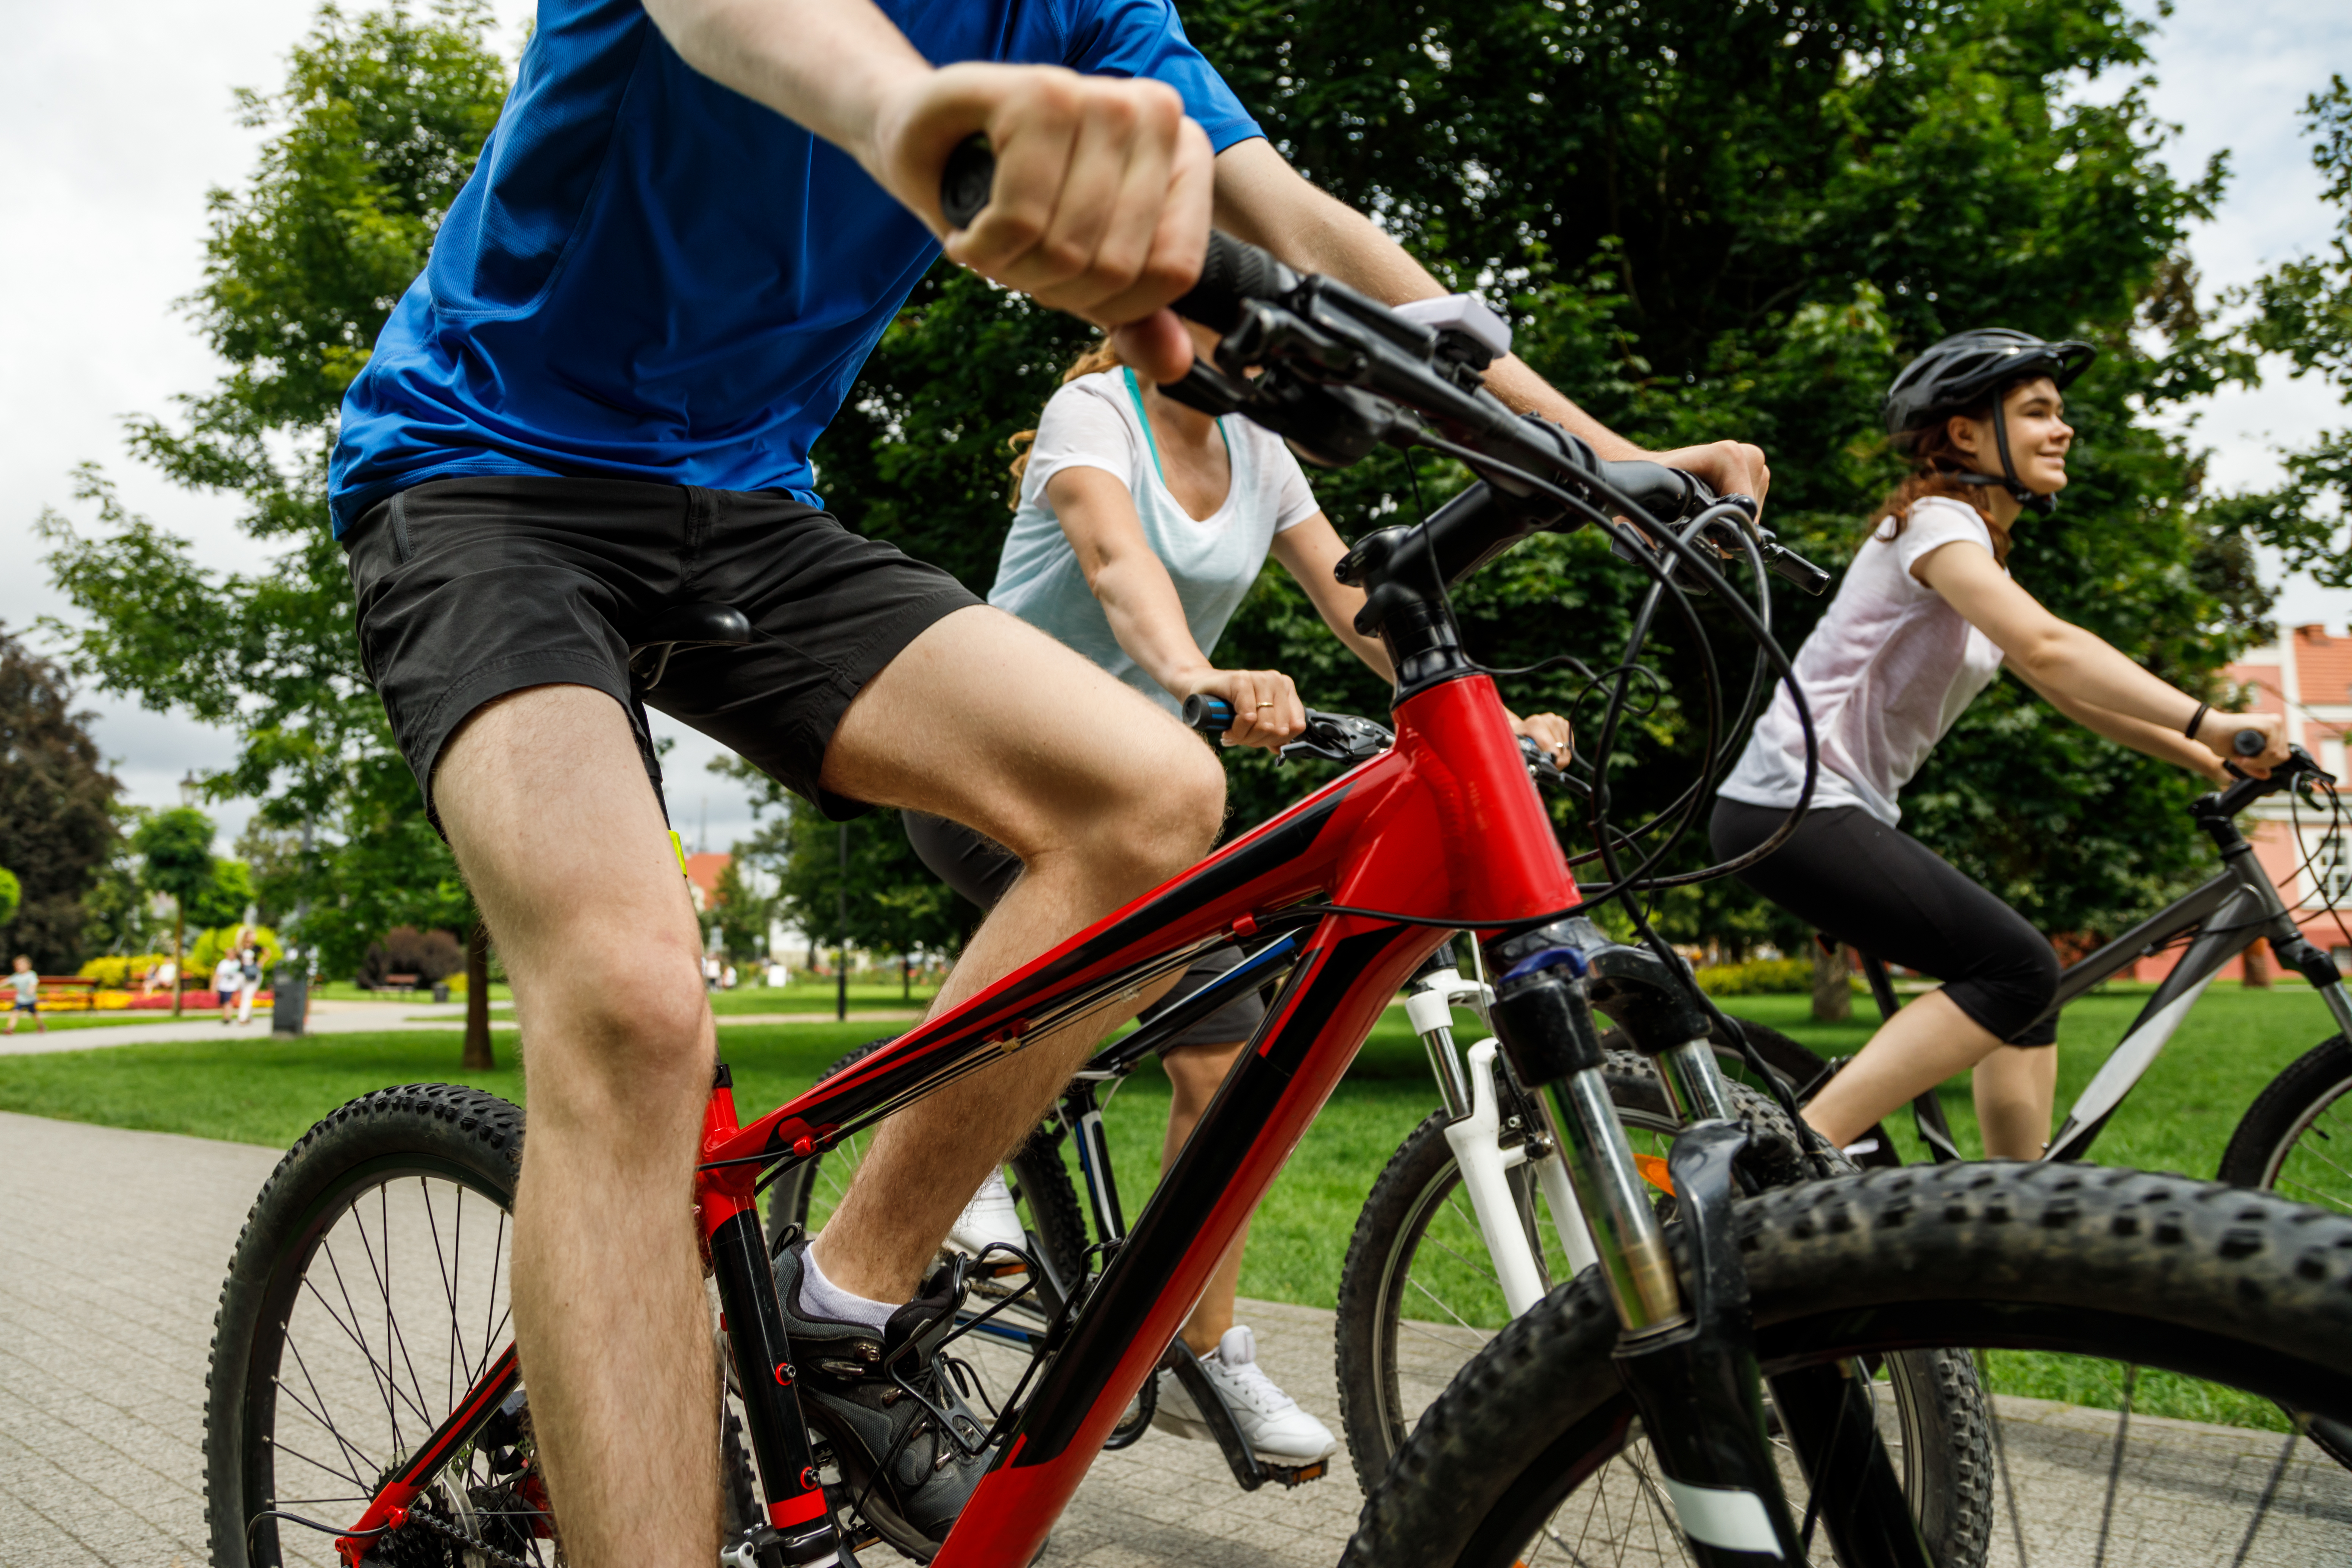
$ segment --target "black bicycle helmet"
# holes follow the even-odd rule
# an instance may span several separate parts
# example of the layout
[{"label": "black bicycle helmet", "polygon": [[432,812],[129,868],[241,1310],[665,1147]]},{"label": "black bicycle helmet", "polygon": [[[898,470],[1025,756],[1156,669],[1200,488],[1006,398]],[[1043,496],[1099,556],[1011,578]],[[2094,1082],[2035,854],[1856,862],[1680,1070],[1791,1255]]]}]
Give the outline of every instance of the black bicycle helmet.
[{"label": "black bicycle helmet", "polygon": [[1902,444],[1947,418],[1990,405],[2002,476],[1955,473],[1950,477],[1969,484],[2000,484],[2024,507],[2042,512],[2054,511],[2055,497],[2035,494],[2019,480],[2010,452],[2003,404],[1996,394],[2019,381],[2045,374],[2062,390],[2088,367],[2098,353],[2093,345],[2078,341],[2047,342],[2011,329],[1983,327],[1950,336],[1931,346],[1905,368],[1889,389],[1882,407],[1885,429]]}]

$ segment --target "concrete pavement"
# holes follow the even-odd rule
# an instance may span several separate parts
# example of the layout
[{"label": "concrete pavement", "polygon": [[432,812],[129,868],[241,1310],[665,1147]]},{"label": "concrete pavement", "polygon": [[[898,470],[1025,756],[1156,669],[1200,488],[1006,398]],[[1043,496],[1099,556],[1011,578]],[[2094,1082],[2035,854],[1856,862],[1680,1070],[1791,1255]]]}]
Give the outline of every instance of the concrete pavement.
[{"label": "concrete pavement", "polygon": [[[0,1115],[0,1568],[193,1568],[207,1560],[202,1520],[201,1403],[214,1307],[231,1247],[253,1197],[278,1158],[271,1149]],[[1332,1563],[1355,1521],[1360,1493],[1342,1455],[1328,1478],[1292,1491],[1239,1492],[1213,1447],[1151,1434],[1129,1450],[1102,1456],[1056,1530],[1045,1561],[1053,1568],[1263,1568]],[[2231,1560],[2282,1450],[2277,1436],[2189,1423],[2136,1420],[2105,1562],[2120,1568],[2198,1568]],[[2001,1401],[2006,1460],[2021,1500],[2030,1563],[2049,1568],[2091,1563],[2113,1455],[2114,1416],[2032,1401]],[[2352,1561],[2352,1478],[2306,1447],[2290,1457],[2273,1510],[2243,1562],[2284,1568]],[[1244,1302],[1268,1373],[1337,1429],[1328,1312]],[[2016,1563],[2004,1509],[1991,1562]],[[1538,1542],[1530,1568],[1576,1560]],[[1673,1562],[1646,1555],[1595,1558],[1587,1544],[1586,1562]]]}]

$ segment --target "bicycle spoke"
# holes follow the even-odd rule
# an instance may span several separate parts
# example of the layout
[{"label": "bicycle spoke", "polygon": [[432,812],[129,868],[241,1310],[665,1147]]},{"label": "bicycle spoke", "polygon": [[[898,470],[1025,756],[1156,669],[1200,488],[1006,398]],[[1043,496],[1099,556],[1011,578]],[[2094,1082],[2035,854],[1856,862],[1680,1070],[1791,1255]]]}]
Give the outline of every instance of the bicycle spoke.
[{"label": "bicycle spoke", "polygon": [[2297,1421],[2297,1430],[2290,1433],[2272,1468],[2254,1516],[2231,1562],[2232,1568],[2239,1568],[2245,1563],[2263,1524],[2268,1517],[2289,1463],[2303,1435],[2303,1422]]},{"label": "bicycle spoke", "polygon": [[[364,1223],[360,1226],[360,1238],[378,1281],[383,1302],[388,1348],[397,1346],[401,1366],[405,1368],[415,1398],[412,1404],[428,1431],[438,1423],[423,1413],[433,1401],[424,1389],[404,1332],[396,1318],[391,1276],[391,1247],[389,1205],[389,1184],[378,1187],[379,1237],[384,1252],[380,1265],[373,1248],[369,1246]],[[387,1373],[396,1379],[398,1368],[387,1366]]]}]

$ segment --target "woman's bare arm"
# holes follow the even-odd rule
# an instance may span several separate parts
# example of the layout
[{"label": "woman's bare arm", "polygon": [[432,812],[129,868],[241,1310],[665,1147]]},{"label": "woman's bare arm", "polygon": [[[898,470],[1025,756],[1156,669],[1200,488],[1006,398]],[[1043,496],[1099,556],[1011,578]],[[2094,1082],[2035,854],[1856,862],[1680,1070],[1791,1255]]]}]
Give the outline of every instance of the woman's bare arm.
[{"label": "woman's bare arm", "polygon": [[1277,746],[1296,738],[1305,729],[1305,709],[1290,679],[1279,672],[1223,669],[1213,664],[1193,638],[1175,584],[1145,537],[1130,490],[1118,478],[1101,468],[1067,468],[1051,475],[1044,489],[1119,647],[1161,687],[1179,700],[1197,693],[1222,697],[1234,707],[1235,721],[1226,738],[1234,745]]},{"label": "woman's bare arm", "polygon": [[2228,781],[2221,759],[2207,747],[2187,738],[2180,729],[2167,729],[2037,685],[2021,670],[2018,676],[2064,715],[2105,738],[2218,783]]},{"label": "woman's bare arm", "polygon": [[1396,675],[1383,644],[1356,630],[1353,620],[1366,600],[1361,589],[1337,581],[1332,570],[1347,548],[1324,513],[1318,511],[1274,536],[1272,553],[1306,593],[1328,627],[1365,666],[1392,683]]},{"label": "woman's bare arm", "polygon": [[[2099,637],[2053,615],[2002,571],[1988,550],[1971,541],[1957,541],[1937,547],[1915,563],[1912,573],[2001,649],[2009,667],[2054,702],[2074,704],[2180,735],[2199,707],[2197,700],[2149,673]],[[2287,736],[2277,714],[2214,712],[2206,715],[2195,741],[2215,758],[2234,760],[2246,771],[2263,777],[2286,759]],[[2265,752],[2253,759],[2235,759],[2231,748],[2235,731],[2250,727],[2264,733]]]}]

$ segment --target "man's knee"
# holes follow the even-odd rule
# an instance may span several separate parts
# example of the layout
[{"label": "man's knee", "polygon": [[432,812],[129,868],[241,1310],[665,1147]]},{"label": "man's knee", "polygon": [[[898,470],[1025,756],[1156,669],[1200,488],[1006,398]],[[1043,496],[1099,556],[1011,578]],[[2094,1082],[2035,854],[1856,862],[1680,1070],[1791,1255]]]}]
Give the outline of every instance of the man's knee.
[{"label": "man's knee", "polygon": [[626,1115],[635,1105],[658,1117],[700,1100],[709,1089],[712,1050],[707,993],[691,963],[681,961],[648,963],[646,949],[610,951],[584,944],[557,973],[541,974],[523,989],[522,1022],[535,1111],[544,1096],[562,1101],[581,1115]]},{"label": "man's knee", "polygon": [[1213,847],[1225,815],[1225,774],[1208,748],[1180,733],[1132,759],[1112,792],[1106,792],[1098,832],[1108,854],[1149,873],[1154,883],[1186,868]]}]

